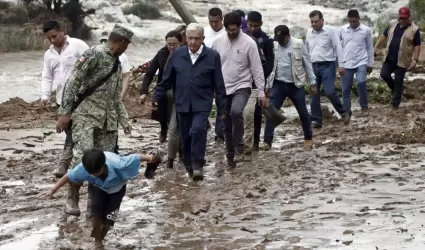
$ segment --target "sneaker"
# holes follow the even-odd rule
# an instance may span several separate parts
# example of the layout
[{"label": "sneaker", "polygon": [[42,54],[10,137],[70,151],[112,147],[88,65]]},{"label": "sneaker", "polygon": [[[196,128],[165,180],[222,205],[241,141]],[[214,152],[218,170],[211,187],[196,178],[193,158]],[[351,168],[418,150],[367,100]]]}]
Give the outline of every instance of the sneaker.
[{"label": "sneaker", "polygon": [[165,134],[161,133],[160,132],[159,138],[159,142],[162,143],[166,141],[167,136],[166,132]]},{"label": "sneaker", "polygon": [[258,152],[259,150],[259,143],[254,143],[253,147],[252,151],[253,149],[253,152]]},{"label": "sneaker", "polygon": [[189,166],[185,166],[185,168],[187,172],[189,177],[192,178],[193,178],[194,172],[192,167],[191,166],[187,167]]},{"label": "sneaker", "polygon": [[166,166],[167,164],[167,168],[172,169],[174,164],[174,159],[168,159],[167,162]]},{"label": "sneaker", "polygon": [[242,154],[238,155],[236,155],[234,161],[235,163],[239,163],[244,161],[244,155]]},{"label": "sneaker", "polygon": [[311,140],[305,140],[304,143],[304,147],[306,150],[310,150],[313,149],[313,141]]}]

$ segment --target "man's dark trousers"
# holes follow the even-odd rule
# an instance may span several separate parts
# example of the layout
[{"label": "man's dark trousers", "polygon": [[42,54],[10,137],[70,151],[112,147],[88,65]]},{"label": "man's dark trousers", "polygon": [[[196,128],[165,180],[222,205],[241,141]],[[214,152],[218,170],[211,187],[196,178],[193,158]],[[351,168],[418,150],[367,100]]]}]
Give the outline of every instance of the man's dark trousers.
[{"label": "man's dark trousers", "polygon": [[184,165],[189,172],[197,169],[202,170],[205,163],[206,146],[207,142],[208,119],[210,112],[202,111],[204,112],[178,112],[179,130],[182,143],[183,153],[183,161]]},{"label": "man's dark trousers", "polygon": [[[392,105],[397,108],[400,104],[404,88],[404,78],[407,70],[408,69],[397,66],[397,62],[395,62],[387,60],[383,64],[380,74],[381,78],[385,81],[392,92]],[[394,80],[391,75],[392,73],[396,74]]]}]

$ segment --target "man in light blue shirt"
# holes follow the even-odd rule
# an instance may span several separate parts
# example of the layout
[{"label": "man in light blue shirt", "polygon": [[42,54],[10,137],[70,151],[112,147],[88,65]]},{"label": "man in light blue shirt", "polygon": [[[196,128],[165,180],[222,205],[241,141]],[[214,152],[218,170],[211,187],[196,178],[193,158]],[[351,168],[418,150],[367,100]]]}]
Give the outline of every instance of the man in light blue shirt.
[{"label": "man in light blue shirt", "polygon": [[353,9],[348,12],[347,18],[349,23],[341,27],[340,32],[340,36],[345,60],[344,69],[345,72],[342,78],[342,96],[345,110],[351,115],[351,91],[353,82],[354,74],[356,74],[356,80],[358,85],[359,101],[362,113],[368,110],[368,106],[366,82],[366,75],[372,72],[373,67],[374,53],[372,38],[372,33],[370,28],[360,23],[359,11]]},{"label": "man in light blue shirt", "polygon": [[[350,120],[349,114],[344,108],[335,90],[336,71],[337,69],[341,77],[344,75],[344,62],[345,64],[341,43],[337,32],[334,28],[324,24],[323,14],[319,10],[315,10],[310,13],[309,17],[313,29],[307,33],[306,40],[306,47],[310,55],[316,77],[317,87],[319,94],[315,95],[310,98],[312,125],[315,128],[322,128],[322,115],[320,101],[320,87],[323,85],[325,95],[326,95],[336,110],[341,116],[345,124],[349,124]],[[337,59],[338,61],[338,69],[337,66]]]},{"label": "man in light blue shirt", "polygon": [[[308,80],[312,94],[316,92],[316,78],[313,71],[309,55],[302,40],[290,36],[290,32],[288,27],[284,25],[278,25],[274,31],[275,35],[274,40],[274,63],[273,70],[267,80],[267,88],[270,88],[270,103],[278,109],[282,107],[284,100],[288,97],[293,103],[299,115],[304,135],[304,144],[306,149],[312,148],[312,129],[310,119],[305,100],[305,93],[304,86]],[[263,148],[267,150],[271,147],[274,135],[274,128],[270,122],[266,121],[264,137],[264,144]]]},{"label": "man in light blue shirt", "polygon": [[95,238],[95,247],[103,247],[103,240],[109,230],[114,224],[115,219],[118,213],[121,203],[126,191],[126,185],[128,180],[136,178],[139,173],[140,165],[142,161],[148,162],[148,169],[152,167],[156,168],[162,159],[158,150],[154,151],[150,155],[134,154],[126,156],[120,156],[111,152],[104,152],[96,149],[92,149],[84,152],[81,163],[71,170],[58,181],[46,195],[48,197],[53,197],[57,190],[70,181],[75,184],[81,184],[85,181],[94,186],[91,192],[92,198],[92,222],[93,230],[91,236]]}]

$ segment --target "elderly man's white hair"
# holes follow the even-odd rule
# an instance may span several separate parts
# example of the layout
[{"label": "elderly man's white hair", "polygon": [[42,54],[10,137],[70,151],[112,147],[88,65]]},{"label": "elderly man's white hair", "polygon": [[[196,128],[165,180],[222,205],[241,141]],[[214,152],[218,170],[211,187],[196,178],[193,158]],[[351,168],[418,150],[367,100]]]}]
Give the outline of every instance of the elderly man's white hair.
[{"label": "elderly man's white hair", "polygon": [[186,32],[191,31],[199,31],[203,34],[202,35],[204,34],[204,30],[203,26],[198,23],[191,23],[187,26],[186,31]]}]

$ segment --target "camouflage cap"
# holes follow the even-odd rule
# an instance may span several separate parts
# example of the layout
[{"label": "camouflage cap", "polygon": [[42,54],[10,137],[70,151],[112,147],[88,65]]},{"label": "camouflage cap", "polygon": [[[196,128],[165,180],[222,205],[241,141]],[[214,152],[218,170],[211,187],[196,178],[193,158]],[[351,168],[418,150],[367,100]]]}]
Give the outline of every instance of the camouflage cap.
[{"label": "camouflage cap", "polygon": [[132,42],[131,40],[134,34],[132,31],[120,25],[116,24],[115,25],[111,33],[113,33],[117,35],[121,36],[127,39],[131,42]]}]

